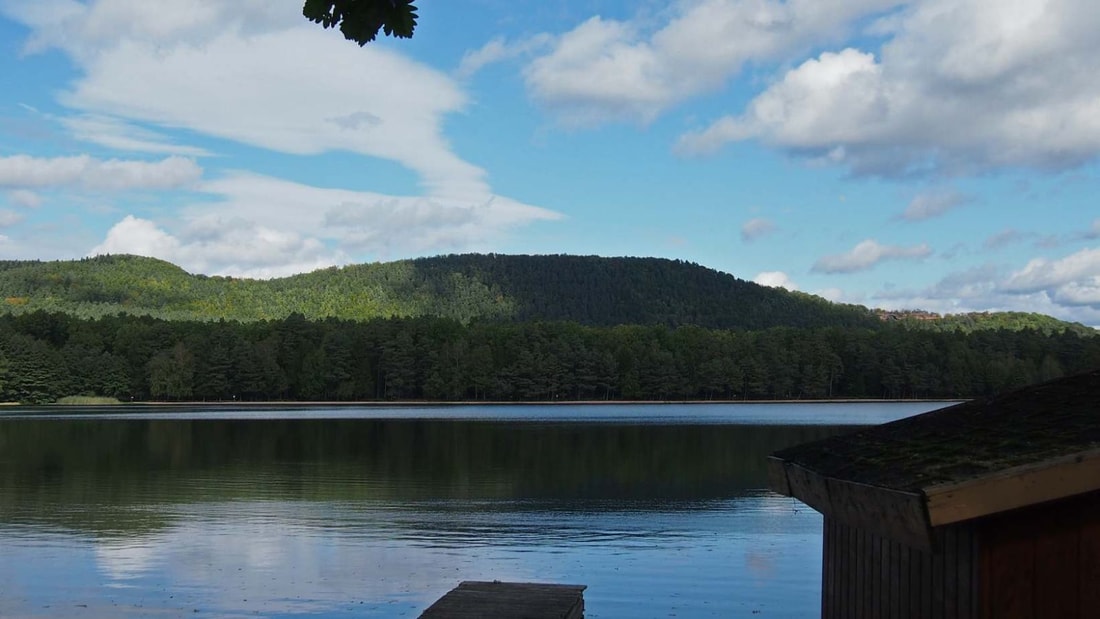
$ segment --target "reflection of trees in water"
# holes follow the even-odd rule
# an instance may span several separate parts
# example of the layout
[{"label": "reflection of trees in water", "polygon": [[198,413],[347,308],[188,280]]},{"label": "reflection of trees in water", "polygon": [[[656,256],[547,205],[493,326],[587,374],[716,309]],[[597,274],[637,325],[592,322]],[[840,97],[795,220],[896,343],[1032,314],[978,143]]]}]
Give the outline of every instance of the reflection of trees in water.
[{"label": "reflection of trees in water", "polygon": [[[766,486],[765,458],[771,452],[796,443],[822,438],[852,427],[621,424],[414,420],[283,420],[273,421],[171,420],[7,420],[0,423],[0,520],[11,522],[33,512],[35,519],[57,519],[70,526],[98,530],[157,527],[162,516],[141,506],[171,503],[248,499],[331,501],[428,501],[436,499],[501,500],[526,500],[599,510],[622,502],[683,501],[732,498]],[[75,509],[57,511],[49,505],[69,505]]]}]

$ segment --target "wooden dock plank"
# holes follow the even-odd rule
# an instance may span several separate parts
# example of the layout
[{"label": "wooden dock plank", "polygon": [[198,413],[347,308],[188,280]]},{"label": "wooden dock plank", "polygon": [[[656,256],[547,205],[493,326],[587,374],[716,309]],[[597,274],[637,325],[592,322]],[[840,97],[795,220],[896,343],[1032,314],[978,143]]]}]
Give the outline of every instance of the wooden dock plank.
[{"label": "wooden dock plank", "polygon": [[429,607],[419,618],[424,619],[481,619],[490,617],[496,619],[583,619],[583,592],[587,586],[581,585],[464,581]]}]

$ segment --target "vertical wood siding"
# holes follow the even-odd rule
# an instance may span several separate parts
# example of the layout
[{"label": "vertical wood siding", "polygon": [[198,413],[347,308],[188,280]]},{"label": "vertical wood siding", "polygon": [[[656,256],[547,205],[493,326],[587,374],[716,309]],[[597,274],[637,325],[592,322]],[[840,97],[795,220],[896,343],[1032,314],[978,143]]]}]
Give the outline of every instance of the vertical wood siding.
[{"label": "vertical wood siding", "polygon": [[826,516],[824,531],[822,618],[827,619],[979,619],[977,545],[977,540],[972,527],[964,525],[945,527],[938,539],[933,552],[922,551],[864,530],[846,525]]},{"label": "vertical wood siding", "polygon": [[1018,510],[985,519],[979,525],[983,577],[982,592],[983,617],[987,619],[1096,619],[1100,614],[1100,492],[1084,496]]},{"label": "vertical wood siding", "polygon": [[932,552],[920,550],[825,516],[824,525],[822,619],[1100,619],[1100,492],[1079,497],[1048,503],[938,529]]}]

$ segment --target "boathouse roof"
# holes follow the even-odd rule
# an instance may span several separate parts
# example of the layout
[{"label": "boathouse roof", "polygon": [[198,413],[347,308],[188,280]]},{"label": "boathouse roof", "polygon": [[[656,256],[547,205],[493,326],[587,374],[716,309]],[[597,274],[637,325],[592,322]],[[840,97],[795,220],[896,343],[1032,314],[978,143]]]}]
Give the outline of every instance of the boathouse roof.
[{"label": "boathouse roof", "polygon": [[920,415],[776,452],[768,463],[771,489],[799,499],[821,512],[920,545],[926,545],[932,527],[960,522],[1028,505],[1100,490],[1100,369],[1017,390],[1003,395],[975,400]]}]

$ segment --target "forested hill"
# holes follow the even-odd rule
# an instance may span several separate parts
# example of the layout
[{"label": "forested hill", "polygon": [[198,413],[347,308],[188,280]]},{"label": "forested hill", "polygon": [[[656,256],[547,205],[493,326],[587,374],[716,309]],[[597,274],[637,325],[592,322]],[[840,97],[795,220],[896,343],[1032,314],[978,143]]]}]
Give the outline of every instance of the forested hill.
[{"label": "forested hill", "polygon": [[516,321],[565,321],[594,326],[629,324],[756,329],[774,327],[874,326],[881,321],[864,307],[834,304],[814,296],[761,286],[699,265],[663,259],[555,255],[551,256],[477,255],[471,254],[347,266],[271,280],[256,280],[192,275],[169,263],[151,258],[118,255],[57,262],[15,261],[0,263],[0,297],[7,313],[41,310],[93,317],[122,313],[188,320],[243,320],[280,319],[297,312],[310,320],[331,317],[358,320],[386,317],[436,316],[467,323],[473,320]]},{"label": "forested hill", "polygon": [[427,281],[438,282],[453,277],[478,280],[494,287],[513,303],[512,319],[523,321],[539,320],[576,322],[596,326],[628,324],[758,329],[776,326],[805,327],[844,326],[872,326],[878,319],[864,307],[836,304],[815,296],[762,286],[721,272],[684,261],[653,258],[607,258],[592,256],[554,255],[550,256],[465,254],[413,260],[412,265]]},{"label": "forested hill", "polygon": [[[679,260],[559,255],[544,256],[467,254],[330,268],[284,278],[259,280],[193,275],[176,266],[157,259],[125,255],[103,256],[75,261],[0,261],[0,313],[20,314],[40,310],[90,318],[120,314],[145,315],[172,320],[279,320],[296,313],[310,319],[336,318],[354,320],[422,316],[448,318],[467,324],[475,320],[500,322],[563,321],[596,327],[625,324],[670,326],[695,325],[708,328],[757,330],[773,327],[877,327],[886,321],[863,306],[835,304],[815,296],[757,285],[722,272]],[[1010,322],[1004,313],[935,321],[907,321],[910,327],[968,331],[987,328],[1035,328],[1048,333],[1066,330],[1095,333],[1089,329],[1036,314],[1015,314]]]},{"label": "forested hill", "polygon": [[943,319],[922,311],[876,313],[859,306],[835,305],[817,297],[759,286],[694,264],[660,259],[465,255],[333,268],[276,280],[252,280],[192,275],[171,264],[148,258],[113,256],[67,262],[0,262],[0,402],[51,403],[67,396],[102,396],[124,400],[440,400],[733,399],[967,397],[984,395],[1100,366],[1100,338],[1094,330],[1033,314],[991,314]]}]

